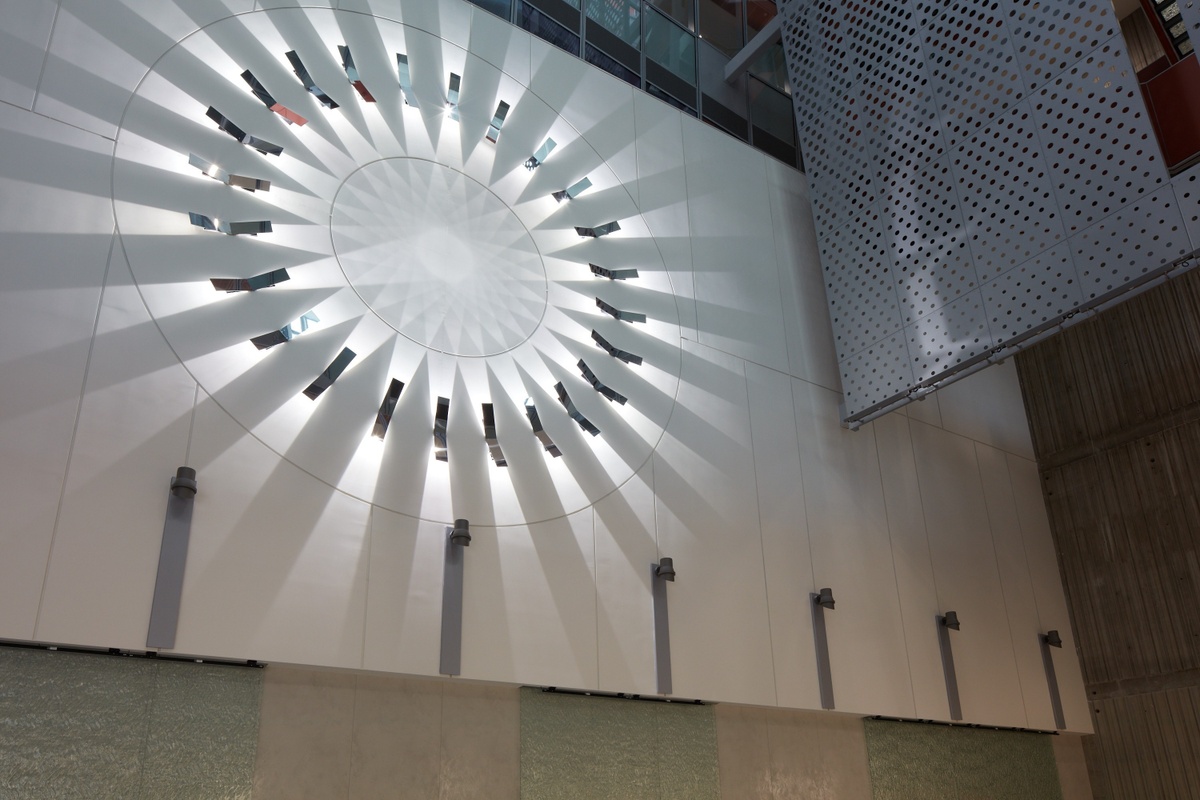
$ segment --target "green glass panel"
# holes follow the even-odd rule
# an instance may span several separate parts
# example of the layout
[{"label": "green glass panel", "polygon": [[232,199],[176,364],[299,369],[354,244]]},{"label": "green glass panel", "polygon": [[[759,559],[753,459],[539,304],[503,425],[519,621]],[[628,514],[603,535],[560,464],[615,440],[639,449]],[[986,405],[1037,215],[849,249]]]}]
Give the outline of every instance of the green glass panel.
[{"label": "green glass panel", "polygon": [[260,670],[18,648],[0,647],[0,797],[39,798],[224,798],[231,800],[250,797],[256,751],[262,678]]},{"label": "green glass panel", "polygon": [[945,800],[1061,800],[1062,795],[1050,736],[1042,734],[866,719],[865,724],[869,766],[874,800],[910,800],[914,798],[939,798]]},{"label": "green glass panel", "polygon": [[555,800],[568,797],[583,800],[639,800],[647,798],[670,800],[719,800],[715,717],[712,706],[661,703],[549,693],[538,689],[521,690],[521,795],[524,800]]}]

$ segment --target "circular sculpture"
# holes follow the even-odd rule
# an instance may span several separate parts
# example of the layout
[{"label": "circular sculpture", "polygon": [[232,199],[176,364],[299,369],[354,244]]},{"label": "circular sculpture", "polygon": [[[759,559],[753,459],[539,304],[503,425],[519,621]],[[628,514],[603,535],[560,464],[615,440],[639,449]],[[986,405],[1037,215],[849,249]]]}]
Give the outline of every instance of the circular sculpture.
[{"label": "circular sculpture", "polygon": [[[241,14],[214,23],[180,41],[146,74],[121,118],[112,185],[121,249],[150,316],[211,405],[280,457],[341,492],[405,516],[432,521],[468,518],[476,525],[518,526],[567,516],[587,508],[638,474],[657,448],[675,406],[682,357],[678,307],[665,263],[632,195],[584,134],[591,122],[574,124],[521,80],[428,31],[352,11],[283,8]],[[563,54],[549,52],[544,74],[589,68]]]}]

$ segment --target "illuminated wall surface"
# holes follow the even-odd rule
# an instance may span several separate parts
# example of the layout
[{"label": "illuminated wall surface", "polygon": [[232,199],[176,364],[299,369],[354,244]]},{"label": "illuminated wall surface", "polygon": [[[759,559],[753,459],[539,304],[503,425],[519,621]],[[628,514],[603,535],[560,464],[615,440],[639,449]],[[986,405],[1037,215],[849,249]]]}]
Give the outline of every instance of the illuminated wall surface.
[{"label": "illuminated wall surface", "polygon": [[[1171,178],[1163,162],[1113,8],[1107,0],[1006,0],[949,4],[919,0],[849,3],[838,0],[789,0],[783,4],[784,36],[806,169],[812,184],[820,251],[848,417],[869,413],[1032,334],[1057,327],[1077,310],[1103,304],[1200,247],[1200,203],[1194,167]],[[1182,17],[1192,29],[1200,20],[1200,10],[1181,2]]]},{"label": "illuminated wall surface", "polygon": [[925,797],[947,799],[988,798],[992,800],[1058,800],[1063,797],[1050,736],[1030,733],[922,725],[867,719],[865,725],[873,795],[875,800]]},{"label": "illuminated wall surface", "polygon": [[262,670],[39,651],[0,647],[0,796],[15,798],[246,798],[250,797],[259,735],[259,708],[263,683]]},{"label": "illuminated wall surface", "polygon": [[1038,635],[1057,628],[1066,645],[1053,653],[1070,731],[1091,727],[1014,370],[997,367],[853,433],[839,426],[840,384],[805,176],[472,6],[455,0],[342,0],[340,7],[259,8],[250,0],[135,3],[109,0],[4,3],[0,57],[0,236],[0,508],[0,639],[144,650],[171,476],[184,463],[199,474],[175,653],[425,676],[438,675],[445,525],[467,517],[474,539],[464,554],[462,677],[482,681],[648,694],[656,692],[650,564],[669,555],[680,577],[668,587],[675,696],[785,708],[820,708],[809,592],[831,586],[838,607],[825,615],[837,710],[929,719],[950,718],[934,616],[953,608],[963,622],[952,638],[965,721],[1019,727],[1054,727]]}]

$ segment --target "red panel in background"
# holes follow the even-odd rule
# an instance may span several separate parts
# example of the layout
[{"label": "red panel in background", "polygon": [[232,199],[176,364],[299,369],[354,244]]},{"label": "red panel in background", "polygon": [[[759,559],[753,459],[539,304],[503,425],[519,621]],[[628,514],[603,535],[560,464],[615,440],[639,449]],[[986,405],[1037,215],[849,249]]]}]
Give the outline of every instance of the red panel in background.
[{"label": "red panel in background", "polygon": [[1200,156],[1200,62],[1194,54],[1186,57],[1142,85],[1152,117],[1152,121],[1169,168],[1174,168]]},{"label": "red panel in background", "polygon": [[376,100],[369,92],[362,81],[353,81],[352,85],[366,102],[374,103]]},{"label": "red panel in background", "polygon": [[270,110],[280,115],[291,124],[296,124],[302,126],[307,124],[307,119],[297,113],[278,103],[274,104],[276,105],[271,106]]}]

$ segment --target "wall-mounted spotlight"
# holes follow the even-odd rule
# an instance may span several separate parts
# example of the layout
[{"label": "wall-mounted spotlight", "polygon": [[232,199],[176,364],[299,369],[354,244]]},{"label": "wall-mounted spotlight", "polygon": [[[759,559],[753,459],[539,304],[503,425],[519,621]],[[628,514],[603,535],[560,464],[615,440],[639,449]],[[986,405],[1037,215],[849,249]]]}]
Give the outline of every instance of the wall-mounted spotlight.
[{"label": "wall-mounted spotlight", "polygon": [[657,689],[660,694],[670,694],[672,690],[672,677],[669,626],[667,583],[675,581],[676,575],[673,565],[673,559],[669,557],[660,557],[658,563],[651,563],[651,580],[653,611]]},{"label": "wall-mounted spotlight", "polygon": [[401,393],[404,387],[404,383],[396,379],[392,379],[378,411],[372,431],[372,436],[383,440],[389,426]]},{"label": "wall-mounted spotlight", "polygon": [[219,129],[228,134],[240,142],[243,142],[247,136],[246,132],[236,125],[223,114],[213,106],[209,106],[205,114],[216,123]]},{"label": "wall-mounted spotlight", "polygon": [[211,105],[206,112],[207,116],[217,124],[219,129],[225,132],[240,142],[266,155],[280,156],[283,151],[282,147],[250,135],[234,124],[224,115]]},{"label": "wall-mounted spotlight", "polygon": [[814,644],[818,683],[822,709],[831,709],[835,708],[832,682],[832,675],[825,620],[824,615],[826,610],[834,610],[835,603],[831,588],[825,587],[814,593],[810,593],[810,607],[814,636]]},{"label": "wall-mounted spotlight", "polygon": [[1063,648],[1063,642],[1058,630],[1050,630],[1043,634],[1039,634],[1039,641],[1047,683],[1052,712],[1057,730],[1062,730],[1066,728],[1065,717],[1052,654],[1050,648]]},{"label": "wall-mounted spotlight", "polygon": [[597,331],[593,329],[591,335],[594,341],[611,356],[627,363],[634,365],[640,365],[643,361],[642,357],[617,348],[612,345]]},{"label": "wall-mounted spotlight", "polygon": [[439,673],[449,675],[458,675],[461,671],[461,653],[464,573],[464,550],[471,542],[468,520],[459,518],[454,521],[454,526],[445,526],[444,570],[440,659]]},{"label": "wall-mounted spotlight", "polygon": [[195,167],[203,174],[227,185],[253,192],[257,190],[270,191],[271,181],[232,174],[192,153],[189,157],[189,165]]},{"label": "wall-mounted spotlight", "polygon": [[230,236],[245,235],[256,236],[261,233],[272,233],[272,223],[267,220],[261,220],[259,221],[241,221],[235,222],[225,221],[221,221],[217,227],[220,232]]},{"label": "wall-mounted spotlight", "polygon": [[295,50],[291,50],[284,54],[292,66],[295,74],[307,91],[313,94],[323,105],[332,110],[340,106],[317,86]]},{"label": "wall-mounted spotlight", "polygon": [[569,417],[577,422],[581,428],[593,436],[599,435],[601,431],[580,412],[571,399],[563,384],[560,382],[555,385],[555,389],[559,400],[566,410]]},{"label": "wall-mounted spotlight", "polygon": [[397,53],[396,57],[397,61],[398,74],[398,78],[405,104],[415,108],[420,107],[413,91],[408,55]]},{"label": "wall-mounted spotlight", "polygon": [[244,279],[230,278],[210,278],[214,289],[228,293],[251,292],[272,287],[282,282],[288,281],[290,277],[285,269],[277,269]]},{"label": "wall-mounted spotlight", "polygon": [[349,47],[344,45],[339,45],[338,50],[342,60],[342,64],[350,83],[365,101],[371,103],[376,102],[375,98],[369,92],[362,81],[357,70]]},{"label": "wall-mounted spotlight", "polygon": [[447,97],[446,105],[449,110],[449,117],[455,121],[459,121],[459,111],[458,106],[460,97],[461,81],[461,76],[455,73],[450,73],[448,82]]},{"label": "wall-mounted spotlight", "polygon": [[645,323],[647,318],[644,313],[624,311],[617,308],[607,303],[600,298],[596,298],[597,307],[603,311],[616,319],[633,323]]},{"label": "wall-mounted spotlight", "polygon": [[955,721],[963,719],[949,630],[960,630],[960,624],[957,613],[953,611],[948,611],[941,615],[935,615],[937,627],[939,646],[942,660],[950,718]]},{"label": "wall-mounted spotlight", "polygon": [[258,350],[264,350],[286,342],[306,332],[320,323],[320,319],[313,311],[309,311],[293,322],[276,331],[254,337],[250,340]]},{"label": "wall-mounted spotlight", "polygon": [[655,568],[655,575],[664,580],[674,582],[676,578],[676,573],[673,566],[673,559],[669,557],[661,557]]},{"label": "wall-mounted spotlight", "polygon": [[482,406],[482,417],[485,441],[488,446],[490,455],[497,467],[507,467],[508,465],[498,440],[493,404],[485,402]]},{"label": "wall-mounted spotlight", "polygon": [[283,117],[290,124],[296,124],[302,126],[307,124],[307,119],[279,103],[275,99],[257,79],[250,70],[246,70],[240,75],[250,87],[252,92],[267,108]]},{"label": "wall-mounted spotlight", "polygon": [[529,170],[534,170],[543,163],[556,146],[555,141],[548,137],[535,152],[535,153],[526,160],[524,165]]},{"label": "wall-mounted spotlight", "polygon": [[485,137],[492,143],[496,143],[510,107],[506,102],[500,101],[494,114]]},{"label": "wall-mounted spotlight", "polygon": [[188,467],[179,467],[171,480],[158,566],[147,635],[147,647],[171,649],[175,643],[194,502],[197,491],[196,469]]},{"label": "wall-mounted spotlight", "polygon": [[587,238],[599,238],[620,230],[620,225],[616,220],[599,226],[591,227],[585,227],[575,226],[575,230],[580,237]]},{"label": "wall-mounted spotlight", "polygon": [[639,277],[637,268],[612,269],[599,266],[595,264],[588,264],[593,275],[614,280],[625,280]]},{"label": "wall-mounted spotlight", "polygon": [[260,233],[272,233],[272,223],[268,221],[246,221],[232,222],[225,220],[217,220],[195,212],[188,212],[190,223],[205,230],[219,232],[230,236],[245,235],[256,236]]},{"label": "wall-mounted spotlight", "polygon": [[595,390],[608,399],[619,404],[623,405],[627,402],[627,398],[604,384],[599,379],[583,359],[580,359],[577,365],[581,372],[583,378],[590,383]]},{"label": "wall-mounted spotlight", "polygon": [[527,398],[525,402],[525,407],[527,415],[536,437],[543,446],[546,452],[550,453],[552,457],[560,457],[562,453],[545,431],[542,425],[537,409],[531,398]]},{"label": "wall-mounted spotlight", "polygon": [[448,462],[448,449],[447,434],[449,405],[450,401],[448,398],[438,397],[435,410],[435,417],[433,434],[435,458],[439,461]]},{"label": "wall-mounted spotlight", "polygon": [[307,388],[303,390],[303,394],[313,400],[317,399],[324,391],[330,387],[345,370],[356,356],[356,353],[348,348],[343,348],[339,355],[334,360]]},{"label": "wall-mounted spotlight", "polygon": [[560,203],[564,201],[573,199],[587,189],[591,187],[592,184],[589,178],[585,177],[575,183],[562,191],[555,191],[552,195],[556,201]]}]

